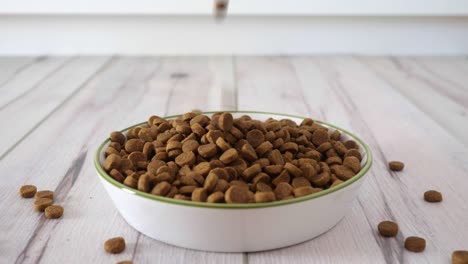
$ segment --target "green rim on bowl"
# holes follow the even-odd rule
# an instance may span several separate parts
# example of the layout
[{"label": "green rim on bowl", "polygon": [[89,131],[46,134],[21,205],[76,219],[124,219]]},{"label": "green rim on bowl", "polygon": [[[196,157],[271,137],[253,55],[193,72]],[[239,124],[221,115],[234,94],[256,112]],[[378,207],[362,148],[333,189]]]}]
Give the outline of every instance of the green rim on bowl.
[{"label": "green rim on bowl", "polygon": [[[103,147],[108,143],[110,139],[106,139],[98,148],[95,155],[94,162],[95,167],[100,176],[105,180],[116,187],[122,189],[127,192],[138,196],[156,201],[168,203],[185,206],[227,209],[239,209],[260,208],[278,206],[302,202],[308,200],[317,198],[342,189],[356,182],[366,174],[370,168],[372,163],[372,155],[368,146],[359,138],[353,134],[345,130],[325,122],[316,120],[314,119],[315,122],[338,130],[346,134],[359,142],[366,152],[366,162],[359,172],[353,177],[347,181],[334,187],[312,194],[292,199],[265,203],[237,204],[213,203],[197,202],[180,200],[159,196],[157,196],[131,188],[115,180],[105,172],[100,163],[100,157]],[[224,112],[247,114],[264,114],[302,119],[306,118],[294,115],[265,112],[255,111],[226,111]],[[145,124],[147,123],[145,121],[122,130],[122,132],[129,130],[131,128]],[[203,112],[203,114],[211,114],[220,111],[210,111],[208,112]],[[164,118],[175,118],[182,115],[172,115]]]}]

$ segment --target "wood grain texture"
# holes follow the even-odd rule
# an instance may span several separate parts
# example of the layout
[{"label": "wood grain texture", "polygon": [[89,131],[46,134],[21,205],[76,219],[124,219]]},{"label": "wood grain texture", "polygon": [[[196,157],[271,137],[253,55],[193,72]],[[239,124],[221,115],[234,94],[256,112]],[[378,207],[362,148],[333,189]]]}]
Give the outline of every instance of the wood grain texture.
[{"label": "wood grain texture", "polygon": [[[2,98],[8,98],[0,109],[0,120],[7,124],[14,124],[15,129],[8,130],[4,130],[3,135],[3,139],[0,143],[0,160],[33,130],[51,114],[56,111],[73,96],[104,63],[106,59],[98,57],[72,59],[66,58],[54,59],[52,63],[46,65],[53,64],[44,71],[43,66],[33,70],[32,81],[26,76],[24,76],[16,82],[7,83],[3,88],[6,92],[2,92]],[[66,60],[73,60],[66,66]],[[42,74],[35,74],[39,70]],[[23,88],[31,86],[30,88]]]},{"label": "wood grain texture", "polygon": [[446,127],[447,131],[457,137],[468,147],[468,134],[464,132],[468,130],[468,122],[466,122],[468,114],[468,91],[466,81],[466,75],[468,69],[465,69],[465,78],[461,72],[457,74],[456,65],[431,68],[431,65],[437,65],[437,63],[427,63],[424,59],[404,58],[378,58],[363,60],[380,78],[405,96],[410,100],[430,117],[440,124]]},{"label": "wood grain texture", "polygon": [[[0,145],[0,170],[4,176],[0,189],[0,230],[0,263],[113,263],[131,258],[136,263],[275,263],[448,263],[452,250],[468,248],[468,229],[465,222],[468,217],[468,180],[468,151],[463,129],[468,120],[464,114],[451,116],[449,121],[440,120],[444,116],[466,110],[468,60],[462,57],[402,58],[328,56],[320,57],[111,57],[66,58],[46,57],[0,58],[0,101],[6,106],[0,109],[0,122],[11,125],[1,131],[4,139]],[[227,254],[193,251],[172,246],[156,241],[138,233],[121,218],[96,177],[92,163],[92,156],[97,146],[110,132],[144,120],[151,114],[165,115],[181,113],[192,109],[211,110],[234,109],[268,111],[302,115],[328,121],[356,133],[369,144],[374,154],[374,164],[359,196],[344,219],[333,229],[313,240],[283,249],[245,254]],[[32,210],[32,201],[18,198],[17,189],[27,183],[55,191],[57,203],[65,206],[65,214],[61,220],[48,220]],[[375,231],[377,224],[387,218],[399,223],[401,232],[396,239],[381,238]],[[123,235],[127,242],[127,249],[120,255],[110,255],[104,252],[102,246],[106,238]],[[402,249],[404,238],[411,235],[423,236],[427,241],[427,251],[417,254]],[[426,189],[438,189],[445,195],[441,204],[429,204],[423,201],[422,194]],[[386,163],[393,159],[405,161],[406,169],[399,173],[389,172]]]},{"label": "wood grain texture", "polygon": [[16,57],[0,57],[0,87],[1,87],[10,80],[14,78],[17,74],[27,68],[38,60],[44,59],[44,57],[14,56]]},{"label": "wood grain texture", "polygon": [[[190,259],[200,263],[238,263],[242,258],[242,254],[220,254],[204,253],[173,247],[145,237],[134,230],[121,218],[96,177],[92,163],[92,156],[99,142],[103,140],[111,130],[121,129],[133,123],[142,121],[152,114],[165,115],[168,110],[177,113],[190,108],[204,106],[205,95],[213,88],[214,76],[219,80],[232,74],[231,69],[226,73],[219,71],[229,59],[203,58],[191,59],[169,58],[165,59],[151,58],[115,58],[96,75],[59,111],[55,112],[8,154],[0,164],[3,173],[19,175],[0,188],[2,197],[1,208],[6,208],[5,213],[0,216],[0,227],[8,230],[3,237],[6,241],[13,241],[0,247],[0,256],[8,263],[67,263],[86,260],[91,263],[104,263],[133,258],[138,263],[145,263],[160,259],[166,263],[183,263]],[[59,221],[48,220],[32,210],[31,200],[24,200],[9,206],[10,201],[18,201],[17,188],[26,182],[37,185],[41,189],[55,190],[57,202],[65,207],[65,216]],[[124,236],[127,242],[127,251],[117,256],[112,256],[104,252],[102,247],[104,240],[114,236]],[[201,92],[197,99],[190,102],[185,98],[169,96],[173,93],[182,93],[184,88],[191,86]],[[212,107],[221,108],[220,100],[212,100]],[[15,217],[20,217],[22,221],[15,223]],[[47,149],[47,156],[40,154]],[[22,167],[21,161],[29,164]]]}]

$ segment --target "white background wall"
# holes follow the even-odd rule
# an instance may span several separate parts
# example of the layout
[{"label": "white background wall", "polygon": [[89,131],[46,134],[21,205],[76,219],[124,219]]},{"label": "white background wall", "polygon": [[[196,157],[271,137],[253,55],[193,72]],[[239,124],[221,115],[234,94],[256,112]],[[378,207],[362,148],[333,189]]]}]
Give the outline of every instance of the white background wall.
[{"label": "white background wall", "polygon": [[4,0],[0,6],[0,54],[158,54],[303,54],[344,53],[367,54],[468,54],[468,1],[462,0],[358,0],[354,1],[322,0],[230,0],[228,18],[220,23],[211,18],[213,0],[102,0],[98,1],[90,0],[71,1],[59,0]]}]

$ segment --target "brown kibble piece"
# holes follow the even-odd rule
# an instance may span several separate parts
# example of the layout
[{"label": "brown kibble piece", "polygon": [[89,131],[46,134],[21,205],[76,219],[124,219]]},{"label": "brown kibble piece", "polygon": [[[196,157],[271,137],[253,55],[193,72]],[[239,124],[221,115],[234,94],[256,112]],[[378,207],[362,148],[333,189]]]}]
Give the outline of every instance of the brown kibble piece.
[{"label": "brown kibble piece", "polygon": [[116,142],[123,146],[126,140],[126,138],[124,134],[118,131],[115,131],[110,134],[110,138],[111,142]]},{"label": "brown kibble piece", "polygon": [[120,253],[124,250],[126,246],[125,241],[123,237],[117,237],[107,240],[104,244],[104,250],[112,254],[116,254]]},{"label": "brown kibble piece", "polygon": [[318,129],[314,131],[312,138],[312,142],[315,146],[319,146],[324,143],[329,141],[329,136],[327,130],[323,129]]},{"label": "brown kibble piece", "polygon": [[361,154],[358,150],[354,149],[349,149],[344,156],[345,158],[350,156],[354,156],[354,157],[358,158],[359,162],[360,161],[362,160],[362,156]]},{"label": "brown kibble piece", "polygon": [[176,186],[172,186],[168,193],[165,196],[169,198],[174,198],[175,195],[178,194],[178,190]]},{"label": "brown kibble piece", "polygon": [[200,162],[200,163],[195,166],[194,165],[193,171],[198,173],[202,175],[203,176],[207,176],[211,169],[210,163],[208,162]]},{"label": "brown kibble piece", "polygon": [[424,193],[424,200],[428,202],[433,203],[441,202],[443,200],[442,193],[434,190],[429,190]]},{"label": "brown kibble piece", "polygon": [[406,238],[404,245],[407,250],[414,252],[420,252],[424,251],[425,247],[426,247],[426,243],[425,239],[418,237],[413,236]]},{"label": "brown kibble piece", "polygon": [[310,186],[304,186],[302,187],[296,188],[293,190],[295,197],[299,197],[315,193],[320,191],[323,189],[318,188],[314,188]]},{"label": "brown kibble piece", "polygon": [[346,147],[348,149],[354,149],[358,150],[359,149],[359,145],[353,140],[348,140],[343,143]]},{"label": "brown kibble piece", "polygon": [[234,161],[238,158],[238,153],[236,149],[234,148],[232,148],[226,151],[220,156],[219,160],[223,162],[224,164],[228,164]]},{"label": "brown kibble piece", "polygon": [[354,173],[358,173],[360,171],[361,167],[360,162],[358,158],[353,156],[348,156],[350,157],[346,157],[343,162],[343,165],[351,169]]},{"label": "brown kibble piece", "polygon": [[193,165],[195,161],[196,158],[193,152],[189,151],[191,152],[186,152],[182,153],[175,158],[175,163],[181,167],[185,166],[186,165]]},{"label": "brown kibble piece", "polygon": [[188,195],[192,196],[191,195],[196,188],[197,190],[197,186],[191,185],[189,186],[184,186],[179,189],[179,193],[183,195]]},{"label": "brown kibble piece", "polygon": [[452,253],[452,264],[468,264],[468,251],[466,250],[457,250]]},{"label": "brown kibble piece", "polygon": [[204,182],[204,187],[208,192],[212,192],[216,186],[218,181],[218,176],[214,173],[209,173]]},{"label": "brown kibble piece", "polygon": [[199,143],[195,140],[186,140],[182,145],[182,151],[185,152],[193,152],[197,151],[198,147],[199,147]]},{"label": "brown kibble piece", "polygon": [[309,164],[303,164],[302,166],[301,164],[301,169],[304,177],[305,177],[310,181],[317,175],[317,171],[313,165]]},{"label": "brown kibble piece", "polygon": [[228,142],[226,142],[224,138],[220,137],[216,140],[216,145],[223,151],[225,151],[231,148],[231,147]]},{"label": "brown kibble piece", "polygon": [[217,151],[217,148],[215,144],[209,143],[211,144],[202,145],[198,147],[198,152],[202,157],[206,158],[210,158],[216,155]]},{"label": "brown kibble piece", "polygon": [[338,130],[334,130],[332,134],[330,136],[331,139],[334,140],[339,140],[341,138],[341,134]]},{"label": "brown kibble piece", "polygon": [[276,200],[275,195],[274,193],[270,191],[271,192],[256,192],[254,195],[255,202],[258,203],[271,202]]},{"label": "brown kibble piece", "polygon": [[267,184],[263,182],[260,182],[256,184],[256,191],[259,192],[271,192],[273,191],[271,187]]},{"label": "brown kibble piece", "polygon": [[286,182],[280,182],[276,187],[274,191],[275,195],[278,200],[282,200],[292,195],[293,191],[293,187],[289,184]]},{"label": "brown kibble piece", "polygon": [[233,116],[229,113],[224,113],[219,116],[219,118],[218,123],[220,128],[224,131],[230,131],[233,126]]},{"label": "brown kibble piece", "polygon": [[135,177],[131,176],[134,174],[127,176],[124,181],[123,184],[129,187],[136,189],[138,185],[138,181]]},{"label": "brown kibble piece", "polygon": [[110,174],[110,176],[119,182],[121,182],[122,183],[125,179],[124,175],[119,171],[115,169],[112,169],[109,174]]},{"label": "brown kibble piece", "polygon": [[344,181],[345,181],[353,177],[355,174],[351,169],[342,165],[335,165],[337,166],[332,166],[332,172],[340,179]]},{"label": "brown kibble piece", "polygon": [[268,165],[263,168],[266,173],[270,175],[275,175],[279,174],[283,170],[283,166],[281,165]]},{"label": "brown kibble piece", "polygon": [[284,165],[284,169],[286,169],[289,173],[291,175],[295,177],[301,177],[303,174],[301,169],[300,169],[296,166],[289,162],[288,162]]},{"label": "brown kibble piece", "polygon": [[284,165],[285,163],[283,157],[280,152],[279,150],[275,149],[273,150],[272,150],[268,156],[268,160],[269,159],[271,164],[274,165]]},{"label": "brown kibble piece", "polygon": [[316,150],[319,152],[323,153],[327,151],[333,147],[331,143],[329,142],[325,142],[321,144]]},{"label": "brown kibble piece", "polygon": [[142,175],[141,175],[138,180],[138,184],[137,186],[138,190],[142,191],[143,192],[149,192],[150,190],[150,175],[146,173]]},{"label": "brown kibble piece", "polygon": [[378,230],[381,235],[385,237],[395,237],[398,233],[398,226],[395,222],[389,221],[383,221],[378,224]]},{"label": "brown kibble piece", "polygon": [[129,153],[136,151],[140,151],[141,152],[143,151],[144,143],[145,142],[140,139],[131,139],[127,141],[125,145],[125,150]]},{"label": "brown kibble piece", "polygon": [[129,260],[124,260],[126,261],[120,261],[116,263],[118,264],[133,264],[133,262]]},{"label": "brown kibble piece", "polygon": [[21,197],[26,198],[31,198],[35,196],[37,189],[37,187],[33,185],[24,185],[20,188],[19,192],[21,196]]},{"label": "brown kibble piece", "polygon": [[229,184],[226,180],[222,179],[219,179],[217,182],[217,183],[213,191],[214,192],[223,192],[223,193],[228,189],[230,185]]},{"label": "brown kibble piece", "polygon": [[191,201],[191,198],[185,195],[181,194],[176,194],[174,197],[174,199],[180,200]]},{"label": "brown kibble piece", "polygon": [[34,202],[34,207],[36,211],[43,211],[49,206],[53,204],[53,200],[49,198],[36,198]]},{"label": "brown kibble piece", "polygon": [[338,141],[334,141],[332,144],[337,153],[341,155],[345,155],[348,150],[344,144],[342,142]]},{"label": "brown kibble piece", "polygon": [[330,181],[331,177],[329,173],[330,172],[325,171],[311,178],[310,180],[314,186],[316,186],[321,187],[325,185]]},{"label": "brown kibble piece", "polygon": [[307,186],[311,186],[311,183],[304,177],[297,177],[292,180],[292,184],[293,188],[297,188]]},{"label": "brown kibble piece", "polygon": [[103,167],[106,171],[110,171],[113,169],[119,169],[119,166],[120,168],[122,158],[119,155],[115,154],[110,154],[105,160],[103,166]]},{"label": "brown kibble piece", "polygon": [[224,193],[219,191],[217,192],[215,192],[208,196],[207,201],[209,203],[220,203],[224,202]]},{"label": "brown kibble piece", "polygon": [[137,167],[140,161],[141,162],[147,162],[146,155],[142,153],[144,152],[136,151],[134,152],[133,152],[128,155],[128,159],[132,162],[133,166]]},{"label": "brown kibble piece", "polygon": [[204,181],[204,178],[198,173],[194,172],[190,172],[185,175],[183,175],[180,179],[181,182],[186,185],[191,185],[198,186],[203,185]]},{"label": "brown kibble piece", "polygon": [[165,196],[168,194],[172,187],[168,182],[164,181],[163,181],[154,186],[151,192],[151,194],[161,196]]},{"label": "brown kibble piece", "polygon": [[255,148],[265,141],[264,135],[263,134],[260,130],[256,129],[252,129],[254,130],[250,130],[246,135],[246,138],[249,143]]},{"label": "brown kibble piece", "polygon": [[244,170],[243,174],[242,174],[245,180],[249,181],[256,175],[261,172],[262,167],[258,164],[255,164],[251,166]]},{"label": "brown kibble piece", "polygon": [[273,179],[272,183],[276,186],[280,183],[283,182],[287,182],[287,184],[290,180],[290,176],[287,170],[283,170],[277,177]]},{"label": "brown kibble piece", "polygon": [[64,210],[62,206],[58,205],[52,205],[45,208],[45,217],[51,219],[55,219],[60,218],[63,214]]},{"label": "brown kibble piece", "polygon": [[262,143],[255,149],[256,153],[260,156],[263,156],[265,154],[269,151],[273,149],[273,146],[271,142],[267,141],[266,141]]},{"label": "brown kibble piece", "polygon": [[389,166],[390,170],[395,171],[399,171],[403,170],[404,166],[404,163],[403,163],[399,161],[391,161],[390,163],[389,161]]},{"label": "brown kibble piece", "polygon": [[256,152],[252,146],[248,143],[245,143],[241,148],[241,153],[244,158],[249,161],[254,161],[258,159],[257,153]]},{"label": "brown kibble piece", "polygon": [[337,156],[332,156],[328,158],[327,157],[326,163],[331,166],[332,165],[336,164],[340,164],[341,166],[342,162],[342,161],[341,157]]},{"label": "brown kibble piece", "polygon": [[342,183],[344,182],[338,179],[337,179],[335,180],[334,180],[330,187],[331,188],[337,186]]},{"label": "brown kibble piece", "polygon": [[202,202],[206,202],[207,200],[207,190],[203,188],[196,188],[192,193],[192,201]]},{"label": "brown kibble piece", "polygon": [[35,193],[34,197],[36,198],[34,199],[44,198],[48,198],[53,200],[54,196],[54,193],[52,191],[46,190],[42,190],[44,191],[39,191]]},{"label": "brown kibble piece", "polygon": [[250,198],[249,196],[249,192],[248,188],[244,188],[240,186],[234,185],[230,187],[229,188],[225,194],[225,199],[227,203],[248,203]]}]

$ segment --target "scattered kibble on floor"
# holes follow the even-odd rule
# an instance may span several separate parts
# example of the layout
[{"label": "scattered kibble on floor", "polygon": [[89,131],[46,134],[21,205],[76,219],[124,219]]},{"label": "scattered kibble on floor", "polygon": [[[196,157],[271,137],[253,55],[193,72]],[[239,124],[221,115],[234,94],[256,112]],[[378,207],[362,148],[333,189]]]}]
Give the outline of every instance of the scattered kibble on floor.
[{"label": "scattered kibble on floor", "polygon": [[416,252],[420,252],[424,251],[426,246],[426,242],[425,239],[419,237],[413,236],[409,236],[411,237],[407,237],[404,244],[405,248],[409,251]]},{"label": "scattered kibble on floor", "polygon": [[468,251],[466,250],[457,250],[452,253],[452,264],[468,264]]},{"label": "scattered kibble on floor", "polygon": [[116,254],[120,253],[124,250],[126,246],[125,241],[123,237],[116,237],[109,239],[104,243],[104,250],[112,254]]},{"label": "scattered kibble on floor", "polygon": [[433,203],[441,202],[443,200],[442,193],[434,190],[429,190],[424,193],[424,200],[428,202]]},{"label": "scattered kibble on floor", "polygon": [[381,235],[385,237],[395,237],[398,233],[399,228],[398,227],[397,223],[390,221],[382,221],[378,226],[378,230]]},{"label": "scattered kibble on floor", "polygon": [[388,165],[389,165],[390,170],[395,171],[401,171],[403,170],[405,165],[404,164],[403,162],[397,161],[390,161]]}]

